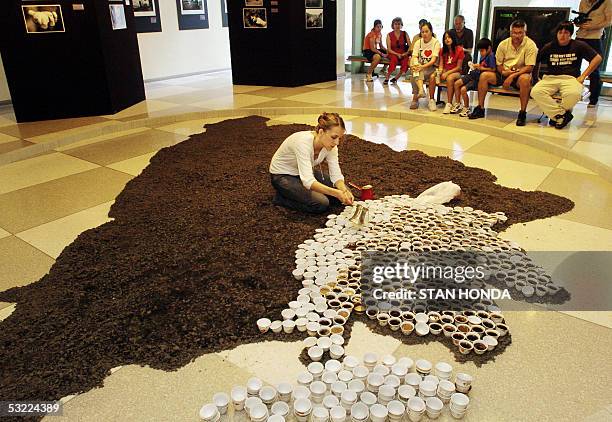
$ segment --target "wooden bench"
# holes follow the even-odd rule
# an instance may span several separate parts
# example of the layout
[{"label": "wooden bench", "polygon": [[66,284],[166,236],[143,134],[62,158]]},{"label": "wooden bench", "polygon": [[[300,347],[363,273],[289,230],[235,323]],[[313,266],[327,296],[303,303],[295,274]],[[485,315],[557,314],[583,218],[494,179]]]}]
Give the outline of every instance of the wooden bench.
[{"label": "wooden bench", "polygon": [[[354,62],[369,63],[369,62],[365,56],[359,55],[352,55],[347,58],[347,61]],[[388,58],[381,58],[380,64],[389,64],[390,62]]]}]

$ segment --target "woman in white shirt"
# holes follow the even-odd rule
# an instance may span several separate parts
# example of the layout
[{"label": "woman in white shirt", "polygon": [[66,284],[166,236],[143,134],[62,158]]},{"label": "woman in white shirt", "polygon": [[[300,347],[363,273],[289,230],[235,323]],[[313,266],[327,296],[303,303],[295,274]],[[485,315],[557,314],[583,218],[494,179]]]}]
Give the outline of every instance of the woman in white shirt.
[{"label": "woman in white shirt", "polygon": [[[416,41],[413,45],[413,51],[411,67],[412,73],[413,98],[409,109],[418,109],[418,99],[427,97],[424,91],[424,81],[430,81],[430,77],[436,70],[436,64],[439,54],[440,48],[440,44],[433,33],[431,22],[425,22],[421,27],[421,38]],[[435,85],[430,84],[429,88],[430,98],[429,106],[430,110],[435,111],[436,105],[434,98],[435,89]]]},{"label": "woman in white shirt", "polygon": [[[345,184],[338,160],[338,146],[345,133],[345,127],[343,119],[336,113],[324,113],[318,117],[318,123],[314,131],[305,131],[292,134],[283,142],[274,155],[269,168],[272,184],[276,191],[274,204],[310,213],[323,213],[329,208],[331,197],[344,204],[352,204],[354,197]],[[328,162],[329,174],[324,173],[319,165],[324,161]],[[319,166],[318,171],[314,170],[315,166]]]}]

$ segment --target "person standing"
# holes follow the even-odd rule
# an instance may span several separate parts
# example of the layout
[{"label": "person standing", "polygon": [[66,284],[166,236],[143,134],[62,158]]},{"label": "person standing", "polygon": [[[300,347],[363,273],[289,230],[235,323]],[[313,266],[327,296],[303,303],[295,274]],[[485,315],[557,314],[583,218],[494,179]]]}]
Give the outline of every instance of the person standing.
[{"label": "person standing", "polygon": [[[576,103],[580,100],[583,89],[584,80],[598,67],[602,60],[601,55],[583,41],[571,39],[575,28],[571,21],[560,22],[556,29],[556,39],[543,47],[538,54],[538,63],[547,64],[546,75],[532,88],[531,95],[540,108],[550,119],[550,126],[554,125],[558,129],[562,129],[573,119],[572,110]],[[581,64],[583,59],[589,60],[589,66],[581,73]],[[553,96],[558,92],[561,96],[561,103],[557,103]]]},{"label": "person standing", "polygon": [[370,64],[366,77],[367,82],[373,82],[373,72],[382,59],[388,57],[386,49],[382,45],[382,33],[381,33],[383,26],[381,20],[375,19],[373,29],[364,37],[363,50],[362,52]]},{"label": "person standing", "polygon": [[[579,6],[579,12],[588,14],[588,20],[577,25],[579,29],[576,34],[576,39],[584,42],[594,49],[599,55],[603,56],[603,52],[604,30],[612,24],[612,0],[581,0]],[[597,68],[590,74],[589,81],[589,87],[590,95],[588,107],[595,107],[598,102],[602,86],[599,68]]]},{"label": "person standing", "polygon": [[485,117],[484,104],[489,85],[502,85],[504,89],[514,88],[520,91],[520,109],[516,122],[516,126],[526,126],[526,109],[528,104],[532,79],[531,74],[536,63],[538,49],[534,41],[526,36],[527,24],[521,20],[515,20],[510,27],[510,36],[500,43],[496,51],[497,73],[485,72],[480,76],[478,87],[478,105],[469,116],[470,120]]}]

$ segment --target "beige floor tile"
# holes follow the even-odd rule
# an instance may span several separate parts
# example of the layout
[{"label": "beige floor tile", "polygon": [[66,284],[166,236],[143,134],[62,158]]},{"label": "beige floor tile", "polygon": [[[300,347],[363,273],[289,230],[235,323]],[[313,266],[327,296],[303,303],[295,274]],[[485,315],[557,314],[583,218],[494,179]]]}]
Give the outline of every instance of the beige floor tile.
[{"label": "beige floor tile", "polygon": [[295,109],[298,108],[311,107],[316,106],[316,104],[289,100],[284,99],[274,99],[273,100],[257,104],[257,108],[288,108],[287,113],[292,112],[291,108]]},{"label": "beige floor tile", "polygon": [[324,82],[306,85],[308,87],[315,88],[324,89],[336,86],[336,84],[339,82],[337,81],[327,81],[329,82]]},{"label": "beige floor tile", "polygon": [[[506,312],[506,316],[513,338],[513,343],[492,362],[479,368],[473,363],[456,363],[447,347],[435,342],[426,345],[402,346],[394,353],[396,357],[408,356],[413,359],[424,358],[434,363],[443,360],[454,366],[454,373],[466,372],[474,376],[473,388],[470,394],[471,401],[466,420],[473,421],[562,421],[583,420],[585,416],[601,411],[609,405],[609,375],[612,371],[612,362],[608,357],[607,351],[612,345],[612,337],[609,329],[555,312],[525,312]],[[446,413],[443,420],[453,420]]]},{"label": "beige floor tile", "polygon": [[106,167],[125,173],[135,176],[138,176],[150,163],[151,158],[158,152],[156,151],[154,152],[145,154],[125,160],[113,163],[106,166]]},{"label": "beige floor tile", "polygon": [[[320,114],[289,114],[285,115],[274,116],[273,120],[278,121],[289,123],[295,123],[306,124],[316,126],[317,120]],[[349,121],[358,117],[359,116],[345,115],[341,115],[341,116],[345,122]]]},{"label": "beige floor tile", "polygon": [[562,214],[559,218],[608,229],[612,229],[612,216],[609,211],[612,207],[612,184],[597,176],[564,170],[554,169],[539,187],[538,190],[549,192],[567,197],[574,201],[575,205],[574,209],[568,213]]},{"label": "beige floor tile", "polygon": [[590,128],[586,130],[583,136],[578,140],[586,142],[600,143],[608,145],[612,144],[612,138],[609,133],[612,133],[612,123],[602,122],[598,121],[594,121]]},{"label": "beige floor tile", "polygon": [[223,97],[211,98],[207,100],[193,103],[192,105],[208,109],[219,109],[248,107],[270,101],[269,97],[247,94],[237,94]]},{"label": "beige floor tile", "polygon": [[95,144],[95,143],[121,137],[145,132],[151,129],[147,127],[140,127],[138,128],[130,129],[122,131],[119,131],[91,138],[83,139],[79,141],[55,148],[55,150],[61,152],[72,149],[88,145]]},{"label": "beige floor tile", "polygon": [[8,306],[0,306],[0,321],[2,321],[9,317],[14,311],[16,308],[16,304],[12,304],[4,303],[3,304]]},{"label": "beige floor tile", "polygon": [[306,371],[306,367],[299,361],[299,356],[304,347],[301,341],[291,342],[267,341],[267,342],[248,344],[239,346],[234,349],[217,353],[220,357],[229,362],[244,370],[252,373],[264,381],[270,384],[275,385],[281,382],[289,382],[294,383],[298,375],[302,372]]},{"label": "beige floor tile", "polygon": [[12,305],[12,303],[4,302],[0,302],[0,310],[2,310]]},{"label": "beige floor tile", "polygon": [[174,372],[168,372],[133,365],[125,366],[105,379],[103,388],[95,389],[75,397],[65,404],[62,417],[47,417],[44,421],[155,421],[166,422],[199,420],[198,413],[202,405],[211,402],[214,394],[218,392],[229,393],[234,385],[245,385],[251,374],[222,359],[213,353],[201,357]]},{"label": "beige floor tile", "polygon": [[362,359],[365,353],[370,352],[376,353],[380,357],[388,354],[392,354],[399,347],[401,343],[400,341],[390,336],[375,334],[364,324],[360,322],[355,322],[352,328],[351,337],[347,345],[345,343],[345,351],[347,355],[352,355],[360,359]]},{"label": "beige floor tile", "polygon": [[289,96],[316,91],[313,87],[307,86],[303,86],[299,87],[269,87],[256,90],[248,92],[252,95],[264,96],[278,99],[285,98]]},{"label": "beige floor tile", "polygon": [[[210,98],[231,96],[235,94],[231,86],[225,86],[215,89],[192,89],[188,92],[173,94],[159,98],[164,101],[179,104],[190,104],[202,101]],[[178,86],[173,88],[179,88]]]},{"label": "beige floor tile", "polygon": [[78,158],[102,165],[106,165],[156,151],[164,147],[174,145],[186,139],[186,136],[169,132],[150,129],[150,130],[116,138],[111,139],[93,144],[66,150],[65,153]]},{"label": "beige floor tile", "polygon": [[24,139],[35,138],[42,135],[46,135],[55,132],[68,130],[76,128],[80,128],[101,123],[108,123],[108,119],[101,117],[83,117],[79,118],[63,119],[15,124],[8,126],[1,127],[0,132],[5,134]]},{"label": "beige floor tile", "polygon": [[346,122],[346,128],[348,133],[361,137],[366,136],[375,136],[381,138],[391,138],[412,129],[417,127],[422,123],[406,120],[398,120],[383,118],[359,117]]},{"label": "beige floor tile", "polygon": [[15,236],[21,239],[55,259],[57,258],[65,247],[74,241],[79,234],[87,230],[101,225],[112,220],[107,216],[110,208],[114,201],[110,201],[99,205],[79,212],[16,234]]},{"label": "beige floor tile", "polygon": [[457,160],[461,160],[461,159],[465,153],[464,151],[453,150],[442,148],[437,147],[429,145],[425,145],[419,144],[415,142],[409,142],[407,150],[417,150],[422,152],[430,156],[434,157],[441,156],[446,157]]},{"label": "beige floor tile", "polygon": [[51,257],[15,236],[11,236],[0,239],[0,291],[8,290],[13,287],[23,286],[36,281],[46,274],[55,261]]},{"label": "beige floor tile", "polygon": [[368,98],[364,95],[360,95],[355,97],[346,97],[339,101],[333,102],[328,104],[329,106],[340,107],[347,107],[393,111],[392,108],[405,103],[406,99],[397,97],[377,98]]},{"label": "beige floor tile", "polygon": [[593,142],[579,141],[574,146],[572,150],[579,153],[593,158],[605,164],[610,167],[612,167],[612,144],[595,143]]},{"label": "beige floor tile", "polygon": [[355,98],[363,94],[358,93],[344,92],[328,89],[321,89],[311,92],[289,96],[284,99],[288,100],[297,101],[310,103],[321,104],[321,105],[335,103],[347,99]]},{"label": "beige floor tile", "polygon": [[106,168],[99,168],[76,174],[19,190],[0,195],[0,207],[3,211],[0,215],[0,226],[13,233],[17,233],[38,226],[115,199],[132,176]]},{"label": "beige floor tile", "polygon": [[[514,132],[538,137],[543,136],[557,140],[562,140],[567,141],[567,144],[575,143],[577,141],[584,135],[589,126],[586,121],[579,119],[574,119],[566,128],[559,130],[548,125],[548,121],[544,119],[538,124],[529,119],[527,125],[523,127],[517,127],[514,122],[508,124],[505,128]],[[531,115],[536,118],[540,115]]]},{"label": "beige floor tile", "polygon": [[270,88],[266,86],[262,86],[242,85],[232,85],[232,88],[233,92],[237,94],[254,92],[263,88]]},{"label": "beige floor tile", "polygon": [[159,110],[152,111],[141,114],[136,114],[116,119],[121,122],[125,122],[140,121],[145,120],[145,124],[147,119],[152,119],[157,118],[174,116],[186,114],[191,113],[202,113],[207,110],[203,108],[190,105],[180,104],[176,104],[175,106]]},{"label": "beige floor tile", "polygon": [[405,138],[407,142],[414,142],[420,144],[429,145],[441,148],[464,151],[472,147],[487,137],[488,135],[473,131],[448,127],[444,127],[428,123],[425,123],[397,136]]},{"label": "beige floor tile", "polygon": [[120,119],[132,116],[149,113],[156,111],[162,110],[175,107],[177,104],[169,102],[158,100],[146,100],[127,108],[113,115],[105,116],[111,119]]},{"label": "beige floor tile", "polygon": [[506,139],[493,136],[487,138],[467,150],[467,152],[527,163],[551,167],[555,167],[562,160],[561,157],[548,153],[539,149]]},{"label": "beige floor tile", "polygon": [[104,119],[104,121],[93,123],[85,126],[81,126],[60,131],[47,133],[33,137],[26,138],[27,140],[38,144],[42,144],[52,142],[61,142],[62,139],[68,136],[73,136],[84,132],[99,131],[107,127],[116,125],[118,123],[110,119]]},{"label": "beige floor tile", "polygon": [[0,145],[8,143],[13,143],[11,142],[19,141],[19,138],[14,136],[9,135],[2,133],[0,133]]},{"label": "beige floor tile", "polygon": [[612,312],[596,311],[563,311],[562,313],[566,314],[573,317],[577,318],[612,329]]},{"label": "beige floor tile", "polygon": [[13,151],[29,147],[36,144],[32,142],[27,141],[23,140],[15,140],[17,141],[0,143],[0,155]]},{"label": "beige floor tile", "polygon": [[460,159],[465,165],[485,169],[497,176],[497,184],[509,187],[517,188],[525,190],[536,190],[554,168],[543,166],[478,154],[474,154],[470,152],[466,152]]},{"label": "beige floor tile", "polygon": [[513,225],[500,234],[502,238],[516,242],[527,251],[589,251],[612,250],[612,230],[610,230],[557,217],[544,219]]},{"label": "beige floor tile", "polygon": [[569,160],[565,159],[564,159],[557,165],[557,169],[572,171],[592,175],[597,175],[596,173],[584,167],[580,166]]},{"label": "beige floor tile", "polygon": [[37,157],[0,166],[0,194],[14,191],[67,176],[96,168],[98,165],[71,156],[60,153],[52,153]]},{"label": "beige floor tile", "polygon": [[205,128],[203,126],[208,123],[217,123],[226,119],[227,118],[217,118],[215,119],[201,119],[178,122],[173,124],[156,127],[157,130],[178,134],[186,136],[193,134],[201,133],[205,132]]},{"label": "beige floor tile", "polygon": [[5,106],[1,108],[0,109],[0,127],[3,127],[16,125],[16,119],[15,115],[11,106]]},{"label": "beige floor tile", "polygon": [[10,233],[5,230],[1,228],[0,229],[0,239],[7,237],[11,235],[11,233]]}]

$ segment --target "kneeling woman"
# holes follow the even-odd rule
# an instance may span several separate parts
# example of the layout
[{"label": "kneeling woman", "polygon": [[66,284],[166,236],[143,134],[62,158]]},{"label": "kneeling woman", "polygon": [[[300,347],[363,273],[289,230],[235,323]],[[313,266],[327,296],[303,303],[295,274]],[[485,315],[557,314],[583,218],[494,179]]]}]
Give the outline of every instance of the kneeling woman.
[{"label": "kneeling woman", "polygon": [[[330,205],[329,197],[346,205],[352,204],[354,197],[345,184],[338,160],[338,146],[345,133],[345,127],[343,119],[336,113],[323,113],[318,119],[318,123],[314,131],[303,131],[292,134],[283,142],[274,155],[270,164],[271,182],[276,191],[274,203],[289,208],[311,213],[324,213]],[[320,164],[324,161],[328,162],[329,174],[323,173]],[[313,168],[318,165],[318,170]]]}]

